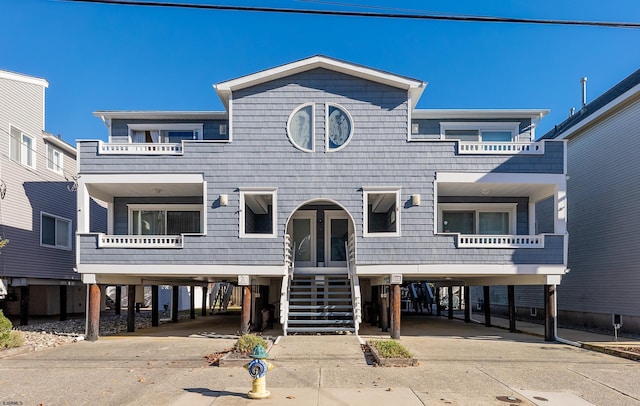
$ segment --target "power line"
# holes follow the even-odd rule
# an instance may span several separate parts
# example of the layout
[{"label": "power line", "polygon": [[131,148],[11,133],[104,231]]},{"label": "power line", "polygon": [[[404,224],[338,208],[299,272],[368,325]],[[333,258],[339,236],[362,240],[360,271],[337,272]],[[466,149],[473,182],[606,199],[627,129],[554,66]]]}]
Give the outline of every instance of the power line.
[{"label": "power line", "polygon": [[477,22],[553,25],[585,26],[615,28],[640,28],[640,23],[573,20],[539,19],[503,17],[486,16],[458,15],[416,14],[394,13],[383,13],[352,11],[301,9],[243,6],[233,6],[206,4],[182,3],[154,1],[119,0],[61,0],[63,1],[83,3],[93,3],[117,5],[138,6],[176,8],[256,12],[294,14],[339,16],[344,17],[360,17],[396,19],[431,20]]}]

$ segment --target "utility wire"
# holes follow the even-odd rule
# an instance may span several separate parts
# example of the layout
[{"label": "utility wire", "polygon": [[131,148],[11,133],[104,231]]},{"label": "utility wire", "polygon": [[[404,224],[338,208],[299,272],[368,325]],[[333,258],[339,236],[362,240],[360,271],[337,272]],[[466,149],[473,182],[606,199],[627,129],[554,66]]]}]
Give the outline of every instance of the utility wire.
[{"label": "utility wire", "polygon": [[361,17],[395,19],[432,20],[478,22],[553,25],[583,26],[617,28],[631,28],[636,29],[640,28],[640,23],[628,22],[618,22],[571,20],[540,19],[482,16],[473,16],[422,14],[382,13],[351,11],[323,10],[261,7],[245,6],[233,6],[206,4],[182,3],[154,1],[120,0],[60,0],[69,2],[86,3],[93,3],[117,5],[196,9],[255,12],[318,15]]}]

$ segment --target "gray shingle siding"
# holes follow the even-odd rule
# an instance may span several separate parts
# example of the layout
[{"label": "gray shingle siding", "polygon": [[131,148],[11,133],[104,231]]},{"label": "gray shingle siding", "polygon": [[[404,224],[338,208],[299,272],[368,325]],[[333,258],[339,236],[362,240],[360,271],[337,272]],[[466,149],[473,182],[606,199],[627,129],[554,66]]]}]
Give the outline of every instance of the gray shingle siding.
[{"label": "gray shingle siding", "polygon": [[[182,263],[215,264],[282,264],[285,227],[290,214],[309,199],[333,200],[344,207],[354,219],[357,241],[359,264],[395,263],[403,264],[474,263],[563,263],[563,236],[548,238],[546,249],[456,249],[455,236],[433,236],[433,185],[436,172],[563,173],[564,142],[548,142],[544,156],[456,155],[456,142],[407,142],[408,114],[407,91],[322,69],[315,69],[234,92],[231,108],[233,142],[228,144],[198,143],[186,142],[182,156],[135,156],[97,155],[97,142],[80,142],[79,149],[83,173],[202,173],[207,183],[209,206],[207,210],[207,236],[185,238],[184,250],[95,249],[95,236],[82,236],[81,243],[89,250],[81,250],[81,261],[87,263],[123,263],[127,261],[155,263],[177,258]],[[251,187],[277,187],[277,238],[239,238],[239,189]],[[363,187],[401,186],[401,237],[363,237]],[[353,117],[353,137],[345,148],[336,152],[325,152],[325,111],[327,102],[341,104]],[[287,135],[287,120],[294,109],[307,102],[315,102],[315,152],[307,153],[294,148]],[[526,234],[528,229],[527,198],[509,199],[518,202],[518,233]],[[420,194],[424,203],[416,208],[409,204],[412,194]],[[215,203],[221,193],[229,196],[228,206],[220,206]]]}]

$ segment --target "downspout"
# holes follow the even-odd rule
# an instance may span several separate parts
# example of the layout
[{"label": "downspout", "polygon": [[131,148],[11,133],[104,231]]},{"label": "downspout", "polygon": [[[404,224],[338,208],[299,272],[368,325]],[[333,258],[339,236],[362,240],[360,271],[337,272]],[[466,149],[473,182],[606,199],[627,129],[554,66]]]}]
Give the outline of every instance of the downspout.
[{"label": "downspout", "polygon": [[583,344],[573,341],[559,337],[557,333],[558,332],[557,321],[558,315],[557,308],[558,310],[557,303],[557,288],[556,290],[557,285],[554,285],[554,307],[556,311],[556,317],[554,317],[554,340],[561,343],[574,346],[579,348],[583,348]]}]

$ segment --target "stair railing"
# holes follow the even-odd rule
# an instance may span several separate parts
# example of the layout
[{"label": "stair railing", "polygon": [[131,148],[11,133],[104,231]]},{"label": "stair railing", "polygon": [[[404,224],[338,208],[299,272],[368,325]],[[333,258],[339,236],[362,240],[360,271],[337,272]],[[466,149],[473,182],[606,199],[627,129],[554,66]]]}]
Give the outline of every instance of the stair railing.
[{"label": "stair railing", "polygon": [[353,316],[355,333],[357,336],[359,329],[359,325],[362,320],[362,313],[361,292],[359,283],[359,279],[355,271],[356,256],[355,243],[355,236],[353,233],[345,243],[345,247],[347,255],[347,268],[348,276],[350,281],[353,307]]},{"label": "stair railing", "polygon": [[283,329],[283,334],[287,336],[288,320],[288,314],[290,294],[290,286],[293,276],[295,261],[294,256],[295,248],[295,244],[289,234],[285,234],[285,245],[284,249],[285,267],[286,275],[283,276],[280,301],[280,322]]}]

